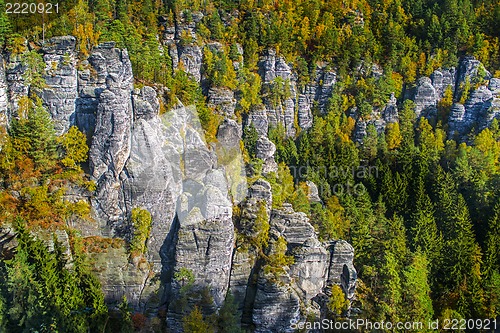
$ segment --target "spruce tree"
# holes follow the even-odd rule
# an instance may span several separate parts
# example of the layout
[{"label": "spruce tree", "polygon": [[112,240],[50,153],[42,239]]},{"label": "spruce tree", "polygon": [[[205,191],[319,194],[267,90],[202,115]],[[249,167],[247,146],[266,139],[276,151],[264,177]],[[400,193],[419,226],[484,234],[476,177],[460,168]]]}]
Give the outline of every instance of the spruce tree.
[{"label": "spruce tree", "polygon": [[440,255],[442,240],[438,231],[434,216],[434,212],[432,203],[424,188],[424,183],[422,177],[419,177],[417,181],[417,190],[415,198],[416,204],[411,218],[412,222],[411,230],[412,238],[412,247],[414,251],[423,253],[427,259],[428,257],[431,263],[438,265],[438,262]]},{"label": "spruce tree", "polygon": [[217,323],[218,327],[218,332],[223,333],[241,333],[243,332],[240,326],[240,321],[241,313],[238,312],[238,308],[233,295],[232,295],[231,291],[228,291],[223,305],[219,311]]},{"label": "spruce tree", "polygon": [[405,320],[412,321],[420,321],[425,323],[430,321],[433,317],[434,311],[431,296],[431,290],[429,286],[429,271],[428,266],[429,262],[424,254],[418,252],[413,255],[411,264],[403,270],[403,275],[404,277],[402,285],[403,293],[403,307],[405,310],[403,313]]}]

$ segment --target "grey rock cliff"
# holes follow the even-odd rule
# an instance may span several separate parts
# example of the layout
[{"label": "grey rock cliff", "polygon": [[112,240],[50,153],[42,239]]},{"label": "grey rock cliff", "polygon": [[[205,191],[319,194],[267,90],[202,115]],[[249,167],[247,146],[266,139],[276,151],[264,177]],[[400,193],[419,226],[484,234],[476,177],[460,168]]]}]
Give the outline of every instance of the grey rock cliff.
[{"label": "grey rock cliff", "polygon": [[449,69],[437,70],[432,73],[430,77],[433,87],[434,87],[439,98],[443,97],[444,93],[448,87],[451,87],[453,93],[455,85],[456,77],[456,69],[452,67]]},{"label": "grey rock cliff", "polygon": [[416,105],[415,112],[418,117],[423,116],[427,117],[431,117],[436,115],[437,109],[438,93],[432,84],[432,80],[427,77],[423,77],[418,80],[417,85],[413,94],[413,99]]},{"label": "grey rock cliff", "polygon": [[229,89],[225,88],[211,88],[208,93],[208,105],[214,107],[216,111],[224,116],[229,117],[234,117],[234,113],[236,105],[236,100],[234,96],[234,92]]},{"label": "grey rock cliff", "polygon": [[[194,282],[190,290],[190,301],[210,300],[203,310],[206,314],[214,314],[221,306],[229,289],[233,292],[245,324],[259,332],[288,331],[290,319],[302,318],[311,313],[317,314],[322,305],[314,300],[319,296],[324,296],[332,282],[342,285],[349,296],[355,283],[351,256],[338,254],[345,251],[320,242],[306,214],[294,211],[286,202],[281,209],[273,209],[271,185],[261,178],[248,187],[241,151],[242,127],[234,113],[236,102],[234,92],[224,88],[215,88],[207,91],[209,105],[225,118],[217,131],[217,142],[209,144],[205,141],[196,110],[180,104],[160,115],[160,99],[165,91],[159,86],[134,89],[132,67],[126,50],[117,49],[112,41],[94,47],[88,59],[77,59],[74,37],[60,37],[49,40],[40,51],[46,64],[45,78],[48,86],[40,94],[54,121],[59,135],[75,124],[90,138],[89,171],[98,186],[94,194],[74,187],[66,193],[67,200],[91,200],[93,216],[98,223],[70,221],[86,237],[114,237],[131,240],[130,214],[136,206],[148,210],[153,218],[145,255],[132,259],[125,246],[111,247],[102,253],[91,254],[108,303],[118,302],[124,294],[137,310],[156,311],[161,304],[167,308],[167,324],[172,332],[181,332],[183,311],[178,306],[183,297],[182,282],[176,279],[176,273],[186,269],[194,274]],[[256,148],[258,157],[264,161],[264,173],[274,172],[278,169],[274,157],[276,147],[268,138],[268,128],[282,124],[288,137],[295,137],[296,123],[303,129],[312,126],[312,109],[317,106],[320,112],[325,111],[336,81],[336,72],[319,67],[312,82],[302,87],[297,87],[297,79],[291,65],[271,50],[261,59],[260,68],[264,85],[271,85],[278,78],[288,81],[290,92],[275,105],[269,97],[249,112],[244,125],[253,124],[260,136]],[[176,69],[182,66],[196,81],[201,82],[202,51],[196,40],[196,24],[203,17],[193,12],[193,20],[188,22],[182,19],[172,27],[165,27],[162,38],[171,54]],[[15,56],[4,64],[0,57],[0,125],[17,112],[17,100],[30,91],[23,78],[25,67]],[[264,271],[265,261],[261,251],[272,254],[279,236],[287,241],[287,255],[294,257],[294,263],[284,269],[282,278],[277,281]],[[256,236],[255,221],[261,203],[265,208],[270,226],[269,248],[257,249],[249,240]],[[392,99],[382,114],[384,121],[391,122],[398,118],[396,104]],[[309,183],[309,200],[320,203],[316,185]],[[233,217],[233,205],[238,205],[242,214]],[[215,42],[207,47],[220,48]],[[337,265],[330,264],[335,256]]]},{"label": "grey rock cliff", "polygon": [[8,125],[9,120],[8,109],[7,111],[8,106],[7,91],[7,85],[5,73],[5,66],[3,57],[0,54],[0,127],[4,127]]},{"label": "grey rock cliff", "polygon": [[257,140],[256,147],[256,157],[262,159],[264,162],[263,166],[262,171],[265,174],[272,172],[276,172],[278,170],[278,166],[274,159],[274,155],[276,151],[276,147],[273,142],[268,139],[267,136],[262,136]]},{"label": "grey rock cliff", "polygon": [[49,40],[42,48],[43,56],[46,65],[46,69],[44,77],[47,87],[42,90],[42,97],[44,104],[48,109],[52,116],[57,134],[61,134],[67,131],[71,125],[75,125],[75,102],[78,96],[77,85],[78,82],[76,65],[77,59],[75,50],[76,44],[76,38],[69,36],[55,37]]},{"label": "grey rock cliff", "polygon": [[112,44],[102,44],[93,53],[91,57],[95,59],[93,64],[98,70],[98,78],[106,87],[99,96],[96,114],[96,123],[89,155],[89,163],[92,176],[97,182],[98,186],[93,204],[97,217],[110,227],[112,234],[116,232],[115,228],[120,226],[114,224],[119,224],[125,216],[123,201],[123,195],[121,189],[120,175],[130,154],[132,119],[132,105],[131,94],[133,86],[133,80],[131,64],[126,52],[115,48]]}]

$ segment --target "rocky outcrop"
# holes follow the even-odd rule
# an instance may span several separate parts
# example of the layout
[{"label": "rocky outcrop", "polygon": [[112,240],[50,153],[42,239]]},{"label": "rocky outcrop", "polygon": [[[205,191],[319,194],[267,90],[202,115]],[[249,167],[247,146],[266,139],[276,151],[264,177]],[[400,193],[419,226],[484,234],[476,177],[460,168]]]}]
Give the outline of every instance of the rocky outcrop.
[{"label": "rocky outcrop", "polygon": [[[136,206],[147,210],[153,218],[145,255],[131,257],[123,240],[101,252],[91,254],[108,302],[118,302],[124,294],[137,310],[156,311],[161,304],[167,308],[167,324],[172,332],[181,332],[183,309],[178,306],[187,292],[191,303],[204,299],[204,314],[214,314],[221,306],[229,289],[233,292],[245,323],[260,332],[287,331],[291,319],[302,318],[324,306],[313,300],[327,292],[329,276],[340,274],[333,283],[342,284],[342,273],[331,269],[333,251],[330,245],[320,242],[306,215],[295,211],[286,202],[281,209],[272,209],[272,191],[269,183],[261,178],[248,187],[241,151],[242,126],[234,113],[237,102],[233,91],[223,88],[206,89],[209,106],[225,118],[217,131],[217,141],[209,144],[205,141],[196,110],[179,104],[173,109],[160,114],[161,97],[164,91],[161,87],[134,89],[132,69],[126,50],[120,50],[110,41],[94,47],[88,59],[76,59],[74,37],[60,37],[49,40],[41,50],[46,64],[45,79],[48,85],[41,92],[41,97],[51,114],[59,135],[75,124],[89,136],[89,170],[98,187],[94,193],[71,188],[66,194],[67,200],[90,200],[96,224],[71,221],[73,227],[80,229],[83,236],[108,241],[107,236],[127,240],[131,238],[130,214]],[[274,158],[276,147],[267,137],[269,128],[282,124],[288,137],[294,137],[298,126],[308,129],[312,124],[312,109],[317,106],[321,112],[325,111],[336,80],[335,72],[319,67],[312,83],[299,88],[291,65],[270,50],[260,63],[263,85],[268,87],[280,81],[287,83],[289,91],[282,94],[277,104],[265,95],[262,105],[256,106],[246,115],[245,126],[253,124],[259,134],[256,150],[256,156],[264,161],[263,173],[275,172],[278,168]],[[162,38],[169,49],[175,68],[184,68],[196,81],[201,82],[202,51],[196,40],[195,28],[201,17],[194,12],[192,21],[179,20],[174,27],[165,27]],[[0,116],[7,118],[21,96],[28,94],[30,88],[24,82],[24,66],[14,56],[6,66],[0,66]],[[277,280],[263,268],[267,263],[262,253],[272,254],[281,236],[287,243],[286,254],[294,258],[293,264],[283,268],[283,277]],[[262,203],[265,209],[270,227],[269,246],[260,250],[249,241],[256,236],[255,220]],[[315,183],[308,183],[310,202],[321,202]],[[177,273],[193,273],[194,280],[187,290]],[[397,118],[397,110],[394,104],[387,107],[384,116],[389,122]],[[233,221],[233,205],[239,205],[238,221]],[[352,267],[352,258],[345,257],[347,266]],[[346,293],[353,286],[345,283]],[[215,42],[210,48],[220,48]]]},{"label": "rocky outcrop", "polygon": [[25,80],[25,73],[27,68],[21,61],[21,55],[11,55],[6,58],[5,73],[7,84],[7,95],[8,103],[7,110],[9,121],[13,117],[17,117],[18,115],[17,111],[19,106],[18,103],[21,97],[28,96],[30,90],[30,86]]},{"label": "rocky outcrop", "polygon": [[181,47],[177,46],[178,53],[179,65],[180,66],[195,79],[196,83],[201,81],[201,73],[202,59],[203,57],[201,48],[195,44],[188,44],[190,45],[185,45]]},{"label": "rocky outcrop", "polygon": [[[340,245],[335,248],[319,241],[313,227],[304,213],[294,211],[291,205],[285,202],[281,209],[272,209],[272,193],[270,184],[266,180],[259,179],[250,186],[247,199],[241,204],[241,216],[236,225],[239,234],[232,262],[230,288],[243,314],[242,319],[244,324],[253,328],[255,332],[290,332],[290,320],[300,320],[311,314],[319,316],[321,307],[326,307],[325,302],[318,303],[317,300],[326,298],[332,283],[342,285],[343,263],[349,267],[351,276],[356,276],[352,264],[353,257]],[[252,241],[258,234],[255,223],[261,205],[264,205],[269,221],[269,248],[265,249],[268,256],[273,254],[277,240],[281,237],[286,241],[287,247],[286,254],[293,257],[293,265],[283,267],[277,278],[266,267],[267,263]],[[354,280],[350,280],[350,284],[346,284],[347,291],[353,290]],[[347,261],[341,263],[342,258]]]},{"label": "rocky outcrop", "polygon": [[240,143],[242,139],[242,126],[234,120],[228,119],[226,118],[218,128],[216,150],[218,165],[223,166],[225,170],[226,177],[228,181],[231,198],[233,203],[237,204],[246,198],[248,189],[247,182],[247,178],[244,161],[243,161]]},{"label": "rocky outcrop", "polygon": [[[139,99],[134,94],[134,112],[136,119],[132,129],[130,154],[123,173],[123,188],[126,206],[129,213],[134,207],[140,207],[149,211],[152,217],[152,227],[147,246],[148,252],[148,260],[154,264],[154,270],[158,272],[161,268],[160,249],[171,227],[171,223],[174,219],[176,204],[176,199],[182,191],[182,173],[180,169],[180,153],[177,149],[183,145],[177,128],[171,126],[167,127],[158,116],[158,109],[154,109],[157,101],[152,100],[146,103],[143,97]],[[139,104],[144,107],[138,108]]]},{"label": "rocky outcrop", "polygon": [[492,76],[484,67],[481,62],[476,59],[472,56],[465,56],[460,60],[457,76],[455,91],[455,97],[458,97],[459,93],[463,88],[463,86],[468,79],[470,83],[474,83],[475,79],[485,80],[489,80]]},{"label": "rocky outcrop", "polygon": [[286,62],[284,58],[276,55],[276,51],[273,49],[269,49],[265,55],[260,59],[259,66],[259,73],[264,83],[270,83],[276,79],[277,76],[284,80],[287,80],[291,78],[292,72],[290,66]]},{"label": "rocky outcrop", "polygon": [[330,244],[329,249],[331,254],[330,259],[330,264],[328,268],[328,276],[327,285],[330,286],[334,284],[341,286],[345,293],[348,299],[352,300],[354,296],[355,286],[357,275],[356,271],[353,265],[354,251],[353,247],[345,241],[340,240]]},{"label": "rocky outcrop", "polygon": [[[251,292],[247,289],[245,305],[252,305],[252,323],[255,328],[255,332],[290,332],[290,321],[302,319],[311,314],[320,317],[321,307],[326,307],[324,302],[318,303],[318,299],[324,299],[329,292],[332,284],[340,285],[345,291],[348,298],[352,300],[355,286],[356,272],[352,264],[353,256],[353,250],[348,243],[340,241],[331,245],[320,243],[312,226],[304,213],[295,212],[290,204],[284,203],[282,209],[276,209],[272,210],[270,221],[270,254],[273,250],[274,242],[281,236],[287,241],[287,255],[293,256],[293,264],[288,267],[283,267],[278,279],[260,267],[258,259],[251,273],[259,276]],[[252,289],[251,283],[247,288]],[[285,311],[282,304],[286,304]]]},{"label": "rocky outcrop", "polygon": [[[219,169],[213,155],[204,142],[201,126],[196,116],[195,110],[181,109],[179,116],[185,119],[185,124],[179,128],[184,132],[183,148],[181,155],[183,177],[182,186],[182,192],[177,200],[177,213],[176,217],[178,225],[172,240],[173,252],[164,254],[167,259],[165,268],[172,272],[178,272],[183,269],[193,272],[195,279],[190,293],[198,294],[207,287],[213,302],[214,311],[222,305],[229,285],[230,268],[234,244],[234,229],[232,221],[232,204],[229,193],[230,186],[227,181],[224,169]],[[175,279],[175,275],[167,282],[168,296],[170,303],[167,322],[172,331],[177,332],[183,324],[179,321],[183,310],[174,304],[181,295],[182,283]]]},{"label": "rocky outcrop", "polygon": [[72,36],[66,36],[62,37],[55,37],[49,40],[42,48],[44,62],[46,63],[46,69],[44,77],[46,85],[41,94],[44,103],[51,115],[54,122],[56,133],[60,135],[68,130],[70,126],[75,124],[75,102],[78,96],[77,85],[78,82],[76,65],[77,59],[75,50],[76,44],[76,39]]},{"label": "rocky outcrop", "polygon": [[456,69],[453,67],[448,69],[437,70],[432,73],[430,77],[432,84],[436,91],[438,98],[442,98],[447,88],[451,87],[453,93],[454,89],[456,80]]},{"label": "rocky outcrop", "polygon": [[269,127],[269,123],[267,115],[266,110],[263,106],[260,105],[258,106],[253,107],[249,114],[247,124],[245,125],[249,126],[251,124],[254,126],[257,131],[259,135],[268,137],[267,136]]},{"label": "rocky outcrop", "polygon": [[426,77],[421,77],[418,81],[412,97],[416,105],[415,110],[417,117],[423,116],[426,117],[432,117],[436,115],[437,110],[438,94],[435,89],[430,78]]},{"label": "rocky outcrop", "polygon": [[259,333],[282,332],[295,332],[290,326],[290,320],[298,320],[300,317],[300,309],[301,301],[299,297],[291,287],[290,285],[282,285],[274,283],[264,276],[261,276],[257,283],[257,291],[255,299],[252,319],[255,326],[254,332]]},{"label": "rocky outcrop", "polygon": [[114,44],[100,44],[93,53],[91,57],[91,63],[97,72],[97,82],[106,85],[98,98],[98,106],[96,112],[96,123],[89,155],[89,163],[92,176],[98,183],[96,194],[92,204],[97,217],[103,227],[110,230],[111,235],[121,232],[121,222],[125,219],[126,215],[121,188],[120,175],[130,154],[132,119],[133,119],[131,94],[133,86],[133,78],[131,64],[126,51],[114,48]]},{"label": "rocky outcrop", "polygon": [[201,82],[201,69],[203,56],[201,47],[196,43],[197,39],[196,30],[195,32],[196,25],[203,18],[203,14],[199,12],[190,13],[190,19],[183,13],[178,17],[178,21],[173,25],[169,25],[168,20],[160,19],[164,31],[162,37],[161,36],[163,44],[167,46],[170,57],[171,57],[174,70],[180,67],[194,78],[197,82]]},{"label": "rocky outcrop", "polygon": [[449,128],[448,138],[457,140],[461,142],[467,140],[467,136],[472,130],[479,132],[491,124],[492,120],[500,116],[500,101],[498,97],[498,80],[491,75],[478,60],[471,56],[466,56],[460,60],[458,68],[442,69],[433,72],[430,78],[424,77],[420,78],[415,86],[411,91],[406,93],[406,97],[415,100],[417,117],[421,116],[436,120],[437,112],[437,103],[444,95],[446,89],[450,88],[453,94],[453,100],[457,102],[464,98],[464,92],[466,99],[464,105],[456,103],[452,106],[448,121]]},{"label": "rocky outcrop", "polygon": [[2,56],[0,54],[0,127],[6,127],[9,121],[8,107],[7,90],[7,85],[5,73],[5,66],[4,61]]},{"label": "rocky outcrop", "polygon": [[[287,64],[284,58],[277,55],[275,50],[269,49],[259,62],[259,73],[262,78],[264,91],[271,90],[270,96],[264,96],[263,103],[266,109],[266,121],[262,120],[262,114],[258,115],[261,125],[261,132],[264,132],[264,122],[269,127],[276,127],[279,123],[285,128],[285,132],[288,137],[294,137],[296,134],[296,125],[303,129],[311,128],[313,119],[312,112],[313,108],[317,108],[320,113],[325,113],[338,75],[333,71],[324,67],[316,67],[315,76],[311,82],[306,83],[299,87],[297,83],[297,75],[292,69],[291,65]],[[284,82],[286,85],[282,88],[276,86],[276,82]]]},{"label": "rocky outcrop", "polygon": [[274,155],[276,151],[276,147],[273,142],[268,139],[267,136],[262,136],[257,140],[256,147],[256,157],[263,160],[264,163],[261,171],[265,174],[272,172],[276,172],[278,170],[278,166],[274,159]]},{"label": "rocky outcrop", "polygon": [[303,129],[308,129],[312,127],[313,122],[313,118],[311,108],[311,104],[312,104],[309,100],[307,95],[303,94],[299,94],[298,99],[298,125]]},{"label": "rocky outcrop", "polygon": [[262,78],[263,86],[265,90],[269,90],[269,93],[263,97],[263,103],[266,109],[266,114],[269,127],[274,128],[280,124],[285,128],[285,132],[287,136],[291,137],[295,136],[295,129],[294,125],[296,102],[296,89],[295,84],[296,80],[293,75],[291,68],[286,62],[284,58],[276,55],[276,51],[270,48],[261,59],[259,63],[259,73]]},{"label": "rocky outcrop", "polygon": [[306,184],[308,188],[308,192],[307,195],[310,202],[322,202],[322,201],[319,196],[319,193],[317,185],[313,182],[308,180],[307,182],[306,180]]},{"label": "rocky outcrop", "polygon": [[389,100],[384,109],[382,113],[383,120],[387,123],[391,123],[398,122],[399,118],[397,104],[397,100],[394,94],[395,93],[392,93]]},{"label": "rocky outcrop", "polygon": [[234,117],[234,113],[236,105],[236,100],[234,96],[234,92],[229,89],[225,88],[211,88],[208,93],[208,105],[214,108],[216,112],[226,117]]},{"label": "rocky outcrop", "polygon": [[477,134],[490,125],[493,119],[500,117],[500,100],[498,99],[499,87],[499,80],[491,77],[490,73],[486,71],[481,63],[472,57],[464,57],[460,63],[455,91],[455,99],[462,97],[465,85],[468,81],[471,87],[466,102],[462,105],[457,103],[452,106],[448,122],[449,127],[448,138],[460,141],[466,141],[469,133],[474,130]]}]

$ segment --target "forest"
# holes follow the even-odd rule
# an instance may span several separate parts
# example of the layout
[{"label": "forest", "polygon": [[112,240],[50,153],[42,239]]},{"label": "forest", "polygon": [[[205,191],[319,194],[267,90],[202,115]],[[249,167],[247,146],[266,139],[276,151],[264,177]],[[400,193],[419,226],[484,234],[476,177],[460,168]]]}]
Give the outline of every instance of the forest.
[{"label": "forest", "polygon": [[[60,137],[55,134],[53,124],[38,95],[44,85],[38,48],[52,36],[74,35],[81,60],[89,56],[92,48],[105,41],[115,41],[118,48],[128,49],[136,86],[165,86],[163,113],[180,101],[196,105],[207,140],[214,143],[221,118],[207,103],[207,90],[220,86],[236,92],[236,114],[240,123],[266,98],[278,103],[289,97],[289,82],[276,79],[272,85],[263,83],[259,73],[259,58],[270,48],[294,67],[299,88],[315,80],[318,63],[337,72],[337,81],[323,113],[316,107],[312,127],[306,131],[297,126],[295,136],[289,136],[281,125],[269,130],[268,137],[276,146],[277,173],[262,173],[262,160],[256,157],[257,130],[251,125],[243,129],[242,145],[251,183],[262,177],[272,185],[274,209],[290,202],[295,210],[306,213],[322,241],[344,239],[355,247],[354,264],[358,273],[356,298],[351,306],[360,309],[360,316],[375,321],[429,321],[436,318],[497,318],[500,314],[500,124],[497,118],[485,129],[473,128],[465,140],[448,136],[448,121],[453,102],[466,102],[470,91],[484,83],[481,76],[465,85],[459,95],[449,89],[438,103],[436,118],[416,117],[414,102],[404,96],[420,77],[431,75],[436,69],[457,67],[462,56],[473,55],[495,77],[500,77],[500,2],[491,0],[147,0],[79,0],[60,3],[60,14],[26,15],[0,13],[0,51],[11,56],[21,56],[29,68],[30,95],[19,101],[19,116],[6,128],[0,127],[0,225],[15,225],[18,245],[15,252],[2,253],[0,272],[0,332],[129,332],[142,330],[144,318],[132,312],[126,299],[115,309],[107,309],[98,279],[93,275],[86,242],[65,223],[68,219],[90,219],[90,206],[85,202],[63,201],[64,193],[75,186],[92,193],[96,186],[85,171],[89,148],[84,134],[74,127]],[[180,35],[181,45],[220,43],[222,51],[204,48],[201,85],[181,69],[174,70],[173,61],[161,39],[167,28],[181,21],[194,24],[198,36]],[[223,308],[214,317],[202,314],[203,302],[187,311],[183,320],[185,332],[241,332],[230,294]],[[381,134],[374,125],[368,125],[362,145],[354,139],[355,122],[351,112],[354,107],[360,119],[370,119],[373,109],[387,104],[393,92],[399,104],[399,121],[388,125]],[[336,321],[346,317],[344,294],[331,292],[330,313]],[[67,229],[72,256],[70,261],[52,231]],[[321,203],[308,201],[306,181],[313,181],[320,190]],[[139,232],[130,246],[132,252],[143,253],[145,236]],[[290,264],[290,257],[280,255],[269,259],[273,268]],[[339,183],[358,190],[340,193],[336,190]],[[264,252],[268,241],[260,239],[258,247]],[[178,279],[190,283],[189,271]],[[137,211],[137,223],[147,219]],[[162,323],[150,329],[163,331]],[[204,14],[201,20],[192,19],[200,12]],[[55,244],[51,252],[46,244],[51,241]],[[35,231],[47,239],[31,236]],[[10,1],[0,0],[0,8]],[[363,173],[351,170],[377,170]],[[232,213],[238,220],[238,207]]]}]

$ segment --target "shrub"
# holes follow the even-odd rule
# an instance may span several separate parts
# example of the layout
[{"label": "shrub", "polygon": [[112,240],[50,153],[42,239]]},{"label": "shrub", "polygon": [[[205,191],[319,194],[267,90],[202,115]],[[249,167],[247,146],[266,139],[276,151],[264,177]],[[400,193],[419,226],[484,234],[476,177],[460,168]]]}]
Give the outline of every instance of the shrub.
[{"label": "shrub", "polygon": [[131,217],[131,223],[133,231],[133,235],[130,241],[130,254],[137,255],[144,254],[146,250],[146,242],[149,237],[151,229],[152,219],[151,214],[147,210],[137,207],[132,210]]}]

